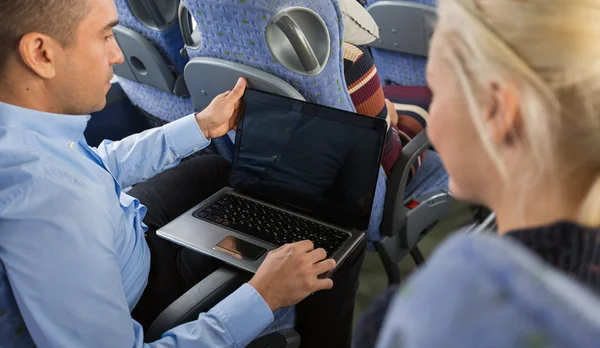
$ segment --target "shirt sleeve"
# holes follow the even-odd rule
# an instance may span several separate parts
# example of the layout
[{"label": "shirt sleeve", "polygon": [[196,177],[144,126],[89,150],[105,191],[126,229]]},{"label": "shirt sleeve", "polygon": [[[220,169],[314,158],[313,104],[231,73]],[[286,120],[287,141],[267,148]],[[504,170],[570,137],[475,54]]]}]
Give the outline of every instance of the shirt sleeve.
[{"label": "shirt sleeve", "polygon": [[0,221],[0,259],[3,263],[17,304],[29,332],[37,346],[48,347],[244,347],[273,322],[273,314],[260,295],[249,284],[243,286],[207,313],[201,314],[196,321],[179,326],[169,331],[159,341],[144,344],[144,334],[140,325],[131,318],[114,249],[114,233],[108,231],[114,227],[101,212],[101,207],[94,207],[84,194],[85,189],[76,185],[66,172],[51,182],[23,186],[20,203],[12,204],[3,211]]},{"label": "shirt sleeve", "polygon": [[263,299],[252,286],[245,284],[235,292],[205,314],[201,314],[197,321],[181,325],[165,333],[159,342],[160,346],[175,347],[245,347],[273,322],[273,313]]},{"label": "shirt sleeve", "polygon": [[108,140],[103,141],[95,151],[103,161],[105,165],[123,188],[146,180],[165,170],[175,166],[185,157],[207,147],[211,143],[203,134],[198,125],[194,115],[190,115],[160,127],[148,130],[144,132],[127,137],[120,141],[113,142]]}]

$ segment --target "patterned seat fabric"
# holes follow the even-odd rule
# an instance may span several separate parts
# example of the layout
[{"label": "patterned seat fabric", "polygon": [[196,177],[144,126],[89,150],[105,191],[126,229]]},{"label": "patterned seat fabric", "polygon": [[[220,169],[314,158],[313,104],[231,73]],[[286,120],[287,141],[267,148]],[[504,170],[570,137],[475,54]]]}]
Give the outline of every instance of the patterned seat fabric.
[{"label": "patterned seat fabric", "polygon": [[[386,84],[394,84],[408,86],[426,86],[425,72],[427,61],[425,57],[414,55],[373,48],[372,51],[373,58],[378,69],[383,83]],[[420,3],[425,5],[436,6],[436,0],[406,0],[410,2]],[[371,5],[381,0],[366,0],[367,5]]]},{"label": "patterned seat fabric", "polygon": [[[165,122],[169,122],[190,114],[194,112],[194,108],[191,99],[179,97],[147,85],[143,84],[123,78],[119,78],[119,83],[133,104],[137,106],[146,113]],[[174,73],[178,74],[182,73],[188,60],[181,56],[180,50],[185,46],[181,34],[178,20],[175,20],[170,27],[164,30],[154,30],[146,26],[135,17],[130,8],[127,0],[114,0],[119,14],[120,24],[140,34],[147,39],[161,52],[167,63]]]},{"label": "patterned seat fabric", "polygon": [[[337,1],[327,0],[294,0],[280,1],[256,0],[252,1],[238,0],[182,0],[194,17],[201,32],[202,44],[201,49],[187,49],[191,60],[196,57],[216,58],[239,63],[263,70],[285,81],[295,88],[310,102],[345,110],[355,111],[344,81],[342,45],[343,24],[342,17]],[[310,9],[319,14],[327,25],[331,38],[331,54],[324,70],[316,76],[301,75],[288,70],[279,64],[272,55],[267,45],[265,33],[269,20],[279,12],[294,6],[298,6]]]}]

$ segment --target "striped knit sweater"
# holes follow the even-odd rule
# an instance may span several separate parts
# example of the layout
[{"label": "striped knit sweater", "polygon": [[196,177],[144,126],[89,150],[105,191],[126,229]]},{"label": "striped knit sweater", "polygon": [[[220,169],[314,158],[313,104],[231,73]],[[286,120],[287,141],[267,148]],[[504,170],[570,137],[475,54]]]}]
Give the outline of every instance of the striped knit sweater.
[{"label": "striped knit sweater", "polygon": [[[345,42],[344,47],[344,69],[347,86],[357,113],[368,116],[388,119],[390,112],[399,112],[397,125],[389,130],[384,150],[382,165],[389,178],[391,171],[403,148],[407,143],[425,128],[426,122],[429,93],[421,88],[401,87],[392,88],[386,87],[390,92],[389,99],[395,102],[396,110],[387,110],[384,93],[377,70],[369,53]],[[423,154],[411,169],[413,177],[422,161]],[[417,102],[413,105],[412,100]]]}]

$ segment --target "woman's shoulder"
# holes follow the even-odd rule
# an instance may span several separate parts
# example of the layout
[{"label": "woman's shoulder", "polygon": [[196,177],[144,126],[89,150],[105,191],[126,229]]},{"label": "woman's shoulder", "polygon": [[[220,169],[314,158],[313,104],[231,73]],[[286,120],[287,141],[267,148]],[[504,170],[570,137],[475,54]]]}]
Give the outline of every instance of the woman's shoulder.
[{"label": "woman's shoulder", "polygon": [[[438,346],[455,347],[476,347],[483,339],[494,347],[511,346],[527,346],[528,340],[554,340],[560,337],[561,343],[550,342],[549,346],[583,346],[593,336],[596,343],[600,338],[600,303],[594,294],[555,269],[517,242],[491,234],[470,234],[462,230],[446,240],[428,260],[424,267],[418,270],[396,294],[388,310],[380,341],[382,347],[395,346],[398,336],[402,339],[404,347],[434,347]],[[572,333],[579,332],[580,337]]]}]

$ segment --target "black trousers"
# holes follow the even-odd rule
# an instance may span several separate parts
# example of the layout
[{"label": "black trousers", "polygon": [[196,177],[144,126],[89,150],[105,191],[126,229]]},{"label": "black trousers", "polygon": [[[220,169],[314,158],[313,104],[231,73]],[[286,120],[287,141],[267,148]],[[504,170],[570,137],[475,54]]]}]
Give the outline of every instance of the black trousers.
[{"label": "black trousers", "polygon": [[[151,253],[151,268],[148,284],[140,300],[131,315],[147,330],[158,315],[174,301],[195,285],[222,265],[220,261],[189,250],[157,237],[155,231],[185,212],[226,185],[229,177],[230,164],[219,156],[199,156],[186,161],[133,188],[129,194],[139,199],[148,209],[144,222],[150,227],[146,237]],[[297,319],[296,330],[301,334],[303,347],[325,347],[330,348],[351,346],[352,329],[354,302],[358,285],[358,278],[364,257],[366,243],[362,243],[340,267],[333,276],[334,286],[332,290],[319,292],[310,296],[297,306]]]}]

